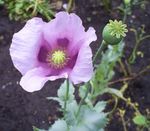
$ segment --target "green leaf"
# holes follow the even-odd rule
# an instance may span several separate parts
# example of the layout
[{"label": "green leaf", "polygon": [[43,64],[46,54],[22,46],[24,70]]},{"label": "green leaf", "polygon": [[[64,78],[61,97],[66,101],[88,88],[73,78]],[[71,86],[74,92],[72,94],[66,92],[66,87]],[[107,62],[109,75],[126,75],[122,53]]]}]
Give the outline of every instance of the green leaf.
[{"label": "green leaf", "polygon": [[95,71],[95,75],[93,75],[92,82],[91,80],[93,86],[95,90],[95,96],[97,96],[104,93],[104,89],[108,87],[108,82],[111,80],[115,73],[114,72],[114,68],[117,62],[120,58],[122,55],[124,44],[125,43],[121,42],[117,45],[112,45],[114,46],[109,45],[107,50],[106,51],[103,55],[101,61],[101,63],[100,63]]},{"label": "green leaf", "polygon": [[74,102],[68,104],[67,106],[66,113],[64,117],[67,123],[67,124],[71,125],[75,125],[77,120],[76,115],[79,107],[78,106],[77,102],[76,101],[72,101]]},{"label": "green leaf", "polygon": [[[63,101],[65,101],[66,97],[67,85],[67,81],[66,79],[59,89],[57,94],[59,98]],[[71,82],[69,84],[69,89],[68,102],[72,102],[74,99],[75,98],[74,93],[75,90]]]},{"label": "green leaf", "polygon": [[106,88],[104,92],[107,93],[109,93],[118,97],[122,99],[124,99],[124,97],[121,91],[117,89],[111,88]]},{"label": "green leaf", "polygon": [[[84,86],[80,86],[79,91],[79,96],[83,99],[85,97],[87,90],[88,90],[86,85],[82,85]],[[91,107],[93,107],[93,105],[91,101],[92,97],[91,93],[89,92],[85,100],[85,101],[87,104],[88,105]]]},{"label": "green leaf", "polygon": [[[16,20],[27,20],[38,14],[40,14],[44,17],[48,19],[46,20],[50,20],[54,15],[54,14],[50,5],[49,0],[42,0],[39,2],[36,0],[5,0],[6,7],[9,13],[10,18]],[[3,1],[4,0],[0,0],[0,5],[1,3],[4,4],[5,3],[2,3]],[[35,12],[32,12],[33,11]]]},{"label": "green leaf", "polygon": [[59,120],[55,121],[55,122],[52,126],[48,131],[68,131],[67,123],[63,120]]},{"label": "green leaf", "polygon": [[83,106],[79,115],[78,122],[78,124],[74,126],[73,126],[71,131],[99,131],[99,130],[104,128],[106,125],[108,121],[107,120],[106,114],[101,112],[102,113],[99,113],[94,110],[93,110],[86,106]]},{"label": "green leaf", "polygon": [[94,107],[94,110],[97,112],[101,112],[105,109],[106,105],[106,102],[102,101],[98,102]]},{"label": "green leaf", "polygon": [[33,126],[33,131],[45,131],[47,130],[36,128],[38,127]]},{"label": "green leaf", "polygon": [[147,120],[145,116],[141,115],[137,115],[133,118],[133,122],[137,125],[142,126],[146,126],[147,124]]},{"label": "green leaf", "polygon": [[3,5],[4,4],[4,0],[0,0],[0,5]]},{"label": "green leaf", "polygon": [[33,131],[39,131],[39,129],[34,126],[33,127]]},{"label": "green leaf", "polygon": [[[61,106],[63,108],[66,97],[67,83],[67,81],[64,81],[64,82],[60,87],[57,92],[58,97],[48,97],[46,98],[50,100],[54,100],[58,102],[59,102],[59,103]],[[75,98],[74,94],[75,90],[72,84],[73,83],[69,83],[69,92],[67,101],[67,105],[68,105],[73,102]]]}]

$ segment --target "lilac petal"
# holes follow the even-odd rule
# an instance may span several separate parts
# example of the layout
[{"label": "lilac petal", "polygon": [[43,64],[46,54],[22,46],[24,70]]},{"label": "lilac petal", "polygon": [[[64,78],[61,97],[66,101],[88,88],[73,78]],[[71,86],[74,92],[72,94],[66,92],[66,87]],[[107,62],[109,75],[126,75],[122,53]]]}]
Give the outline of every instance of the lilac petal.
[{"label": "lilac petal", "polygon": [[90,80],[92,76],[93,70],[92,59],[92,55],[91,48],[89,46],[85,45],[83,45],[80,50],[78,56],[77,61],[76,59],[76,63],[74,67],[69,75],[69,79],[71,79],[71,80],[74,84],[78,84],[82,82],[86,82]]},{"label": "lilac petal", "polygon": [[82,82],[86,82],[90,80],[92,76],[93,71],[92,56],[91,47],[90,49],[89,44],[97,39],[97,36],[96,36],[94,28],[90,27],[86,33],[86,35],[83,42],[81,47],[80,47],[77,59],[75,65],[72,70],[69,76],[69,77],[72,81],[74,84],[78,84]]},{"label": "lilac petal", "polygon": [[88,45],[92,42],[97,40],[97,35],[96,37],[95,29],[93,27],[89,27],[88,31],[86,33],[85,41],[86,45]]},{"label": "lilac petal", "polygon": [[15,33],[13,37],[12,42],[10,49],[10,53],[14,66],[23,74],[24,74],[29,70],[35,67],[37,67],[36,66],[38,62],[37,56],[40,48],[41,42],[42,44],[42,39],[41,28],[44,24],[44,23],[41,18],[34,18],[30,20],[26,23],[26,24],[22,30],[17,33]]},{"label": "lilac petal", "polygon": [[74,45],[71,46],[73,47],[69,49],[69,51],[72,57],[73,56],[80,50],[80,49],[83,44],[84,44],[88,46],[92,43],[91,42],[98,40],[97,39],[96,32],[95,34],[95,29],[93,27],[89,27],[89,28],[83,37],[80,41],[77,41],[79,42]]},{"label": "lilac petal", "polygon": [[38,67],[40,68],[35,68],[31,70],[28,71],[21,79],[20,84],[24,90],[29,91],[27,92],[32,92],[40,90],[48,80],[47,77],[44,76],[48,75],[49,72],[47,72],[44,70],[42,69],[44,68]]},{"label": "lilac petal", "polygon": [[63,78],[67,78],[68,76],[66,72],[63,72],[58,75],[54,76],[53,75],[51,76],[48,75],[51,74],[51,70],[49,69],[44,68],[40,67],[37,68],[35,68],[27,72],[21,79],[20,84],[24,90],[29,91],[27,92],[32,92],[40,90],[48,80],[53,81],[57,79]]},{"label": "lilac petal", "polygon": [[56,40],[61,39],[68,39],[69,42],[71,47],[78,43],[81,39],[85,37],[86,33],[85,32],[85,28],[83,27],[81,19],[76,15],[73,13],[69,14],[66,12],[61,12],[56,14],[56,18],[50,21],[49,23],[45,24],[43,30],[44,34],[44,38],[48,41],[51,46],[55,46],[56,45],[58,41]]}]

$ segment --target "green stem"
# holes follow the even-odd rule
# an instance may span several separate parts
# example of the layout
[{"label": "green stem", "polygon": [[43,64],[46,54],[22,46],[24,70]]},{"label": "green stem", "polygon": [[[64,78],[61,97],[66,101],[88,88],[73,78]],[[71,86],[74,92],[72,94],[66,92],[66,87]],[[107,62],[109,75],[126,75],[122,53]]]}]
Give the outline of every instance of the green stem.
[{"label": "green stem", "polygon": [[35,1],[34,9],[32,13],[32,16],[36,16],[36,13],[38,4],[38,0]]},{"label": "green stem", "polygon": [[124,10],[123,22],[124,24],[127,18],[127,8],[126,6]]},{"label": "green stem", "polygon": [[140,39],[140,42],[146,39],[150,38],[150,35],[147,35],[143,37]]},{"label": "green stem", "polygon": [[128,62],[128,60],[125,60],[125,63],[127,67],[127,71],[128,71],[130,77],[132,75],[132,71],[131,66]]},{"label": "green stem", "polygon": [[124,93],[127,89],[129,87],[127,82],[124,82],[124,84],[121,88],[120,90],[123,95]]},{"label": "green stem", "polygon": [[73,4],[73,0],[69,0],[67,8],[66,12],[67,11],[69,13],[71,9]]},{"label": "green stem", "polygon": [[80,112],[81,108],[81,107],[88,95],[90,87],[89,82],[85,85],[87,88],[87,89],[85,93],[85,95],[81,100],[79,104],[79,106],[76,116],[77,118]]},{"label": "green stem", "polygon": [[64,110],[64,114],[66,111],[67,103],[69,92],[69,80],[67,78],[67,88],[65,97]]},{"label": "green stem", "polygon": [[112,110],[108,113],[111,114],[111,117],[113,113],[117,107],[118,103],[118,97],[117,97],[113,95],[112,96],[114,97],[115,101],[115,103]]},{"label": "green stem", "polygon": [[139,41],[137,41],[131,55],[129,58],[129,63],[132,64],[133,64],[136,58],[136,52],[139,45]]},{"label": "green stem", "polygon": [[136,43],[134,48],[129,58],[129,63],[132,64],[133,64],[136,58],[136,54],[138,47],[143,40],[150,38],[150,35],[142,36],[139,38],[136,30],[132,29],[132,30],[135,34],[136,39],[135,37],[135,39]]},{"label": "green stem", "polygon": [[118,61],[120,65],[125,76],[128,76],[128,72],[127,72],[124,64],[121,59],[121,57]]},{"label": "green stem", "polygon": [[123,18],[123,23],[125,23],[127,18],[128,13],[128,9],[132,7],[131,6],[130,4],[125,4],[124,2],[124,7],[123,11],[124,15]]},{"label": "green stem", "polygon": [[107,11],[111,11],[111,5],[110,0],[102,0],[104,6],[106,10]]},{"label": "green stem", "polygon": [[105,46],[106,44],[107,43],[103,40],[95,55],[93,59],[93,61],[94,65],[98,56],[98,54],[100,54]]},{"label": "green stem", "polygon": [[126,104],[134,109],[137,114],[141,114],[138,108],[135,104],[136,103],[132,103],[131,100],[124,97],[122,98],[121,99],[126,102]]},{"label": "green stem", "polygon": [[126,125],[125,118],[124,120],[124,115],[120,114],[123,126],[124,131],[128,131]]}]

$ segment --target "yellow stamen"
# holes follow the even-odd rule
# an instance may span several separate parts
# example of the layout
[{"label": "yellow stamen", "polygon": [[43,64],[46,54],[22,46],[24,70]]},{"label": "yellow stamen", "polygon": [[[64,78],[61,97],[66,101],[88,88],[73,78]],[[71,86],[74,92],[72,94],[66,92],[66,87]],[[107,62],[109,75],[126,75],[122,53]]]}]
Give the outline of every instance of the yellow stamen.
[{"label": "yellow stamen", "polygon": [[57,51],[56,51],[52,54],[52,58],[51,59],[54,64],[58,65],[59,64],[63,64],[65,60],[66,56],[66,55],[63,51],[59,50]]},{"label": "yellow stamen", "polygon": [[65,50],[58,49],[60,50],[56,50],[54,51],[49,53],[47,58],[47,62],[50,63],[48,64],[54,68],[59,69],[57,68],[62,68],[67,64],[68,60],[68,58]]}]

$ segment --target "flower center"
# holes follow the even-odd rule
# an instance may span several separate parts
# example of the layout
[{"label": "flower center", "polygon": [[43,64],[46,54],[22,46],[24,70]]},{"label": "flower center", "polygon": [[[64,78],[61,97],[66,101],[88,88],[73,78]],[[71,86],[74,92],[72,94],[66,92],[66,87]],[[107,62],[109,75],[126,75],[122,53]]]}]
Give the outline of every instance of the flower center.
[{"label": "flower center", "polygon": [[52,55],[52,62],[55,64],[60,64],[64,63],[65,59],[65,53],[63,51],[57,50],[59,51],[55,51]]},{"label": "flower center", "polygon": [[47,61],[50,65],[51,66],[54,68],[59,69],[57,68],[62,68],[67,64],[68,60],[67,54],[65,50],[58,49],[58,50],[53,51],[49,53],[47,57]]}]

